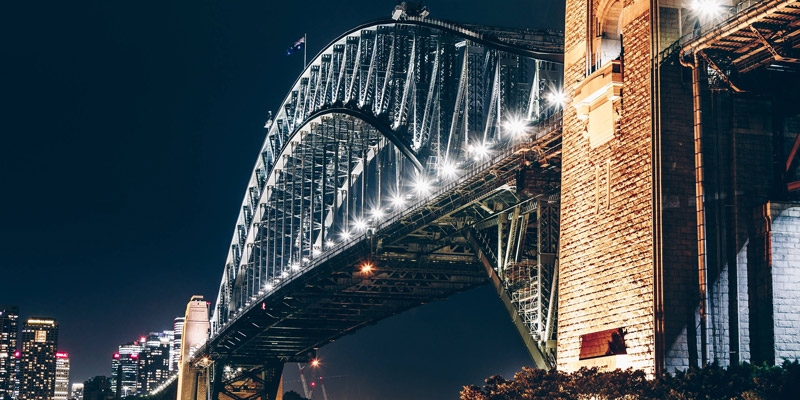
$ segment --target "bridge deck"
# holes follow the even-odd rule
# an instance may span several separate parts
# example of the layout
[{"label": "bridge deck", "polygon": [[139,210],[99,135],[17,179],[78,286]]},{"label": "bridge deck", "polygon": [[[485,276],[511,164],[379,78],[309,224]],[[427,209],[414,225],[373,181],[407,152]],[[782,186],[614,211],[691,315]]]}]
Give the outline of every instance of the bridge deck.
[{"label": "bridge deck", "polygon": [[[195,361],[207,356],[213,360],[222,359],[241,365],[257,364],[268,358],[286,361],[307,360],[309,352],[363,326],[433,300],[438,300],[487,282],[487,272],[459,233],[468,226],[450,221],[437,224],[503,187],[513,186],[519,170],[531,161],[547,157],[559,157],[561,120],[559,115],[536,127],[530,139],[508,144],[496,150],[493,156],[452,183],[439,189],[436,195],[408,207],[407,211],[383,222],[372,231],[365,233],[313,262],[294,278],[283,282],[271,292],[254,301],[195,353]],[[369,273],[361,272],[361,265],[366,262],[374,263],[374,268]],[[435,241],[424,230],[436,225]],[[410,253],[407,247],[414,237],[417,253]],[[398,246],[405,246],[404,251],[392,251]]]}]

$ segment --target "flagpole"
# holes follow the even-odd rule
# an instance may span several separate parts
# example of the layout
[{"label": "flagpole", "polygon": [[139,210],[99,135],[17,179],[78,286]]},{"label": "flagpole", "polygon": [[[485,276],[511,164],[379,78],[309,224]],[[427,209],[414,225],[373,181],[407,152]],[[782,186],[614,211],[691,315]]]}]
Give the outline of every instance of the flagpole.
[{"label": "flagpole", "polygon": [[303,68],[304,70],[307,64],[307,35],[308,34],[304,33],[303,43],[304,53],[304,63]]}]

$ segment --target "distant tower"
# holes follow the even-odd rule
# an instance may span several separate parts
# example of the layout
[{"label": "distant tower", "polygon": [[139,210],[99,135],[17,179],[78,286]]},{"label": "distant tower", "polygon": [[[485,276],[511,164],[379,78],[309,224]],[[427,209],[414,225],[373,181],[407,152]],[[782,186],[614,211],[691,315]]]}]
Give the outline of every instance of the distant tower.
[{"label": "distant tower", "polygon": [[[118,352],[114,354],[112,360],[111,383],[111,390],[115,393],[119,393],[120,397],[132,396],[140,393],[141,389],[141,385],[139,381],[140,363],[140,355],[143,351],[144,346],[139,340],[118,346]],[[117,387],[118,382],[122,382],[118,391]]]},{"label": "distant tower", "polygon": [[181,342],[185,317],[176,317],[174,321],[173,340],[171,354],[172,359],[171,362],[171,370],[176,372],[179,368],[180,362],[181,346]]},{"label": "distant tower", "polygon": [[147,395],[156,388],[160,384],[169,377],[171,331],[165,332],[153,332],[148,335],[145,342],[143,342],[144,347],[139,360],[139,381],[141,388],[141,393]]},{"label": "distant tower", "polygon": [[15,353],[17,344],[18,326],[18,317],[19,315],[17,306],[12,306],[0,305],[0,399],[8,399],[12,397],[15,381]]},{"label": "distant tower", "polygon": [[58,323],[52,319],[34,317],[29,319],[23,328],[21,338],[22,344],[19,383],[20,390],[19,398],[27,400],[52,400],[54,391],[56,368],[56,350],[58,342]]},{"label": "distant tower", "polygon": [[196,385],[199,379],[198,375],[203,373],[198,368],[194,368],[188,363],[195,350],[204,344],[208,338],[210,325],[208,314],[208,303],[204,300],[202,296],[194,295],[191,299],[186,308],[185,320],[181,340],[180,363],[177,398],[180,400],[184,398],[191,399],[205,397],[205,392],[198,396],[198,391],[203,390],[203,385]]},{"label": "distant tower", "polygon": [[56,352],[56,362],[55,383],[53,400],[67,400],[69,397],[70,360],[67,353],[61,352]]}]

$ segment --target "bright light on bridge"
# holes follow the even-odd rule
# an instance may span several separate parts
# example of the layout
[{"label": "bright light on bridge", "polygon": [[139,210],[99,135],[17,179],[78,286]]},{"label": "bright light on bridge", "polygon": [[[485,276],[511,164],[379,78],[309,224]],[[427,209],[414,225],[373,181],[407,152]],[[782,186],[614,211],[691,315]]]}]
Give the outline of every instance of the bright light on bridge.
[{"label": "bright light on bridge", "polygon": [[467,151],[472,154],[475,161],[480,161],[485,158],[489,156],[489,149],[487,145],[483,143],[481,143],[474,145],[468,145]]},{"label": "bright light on bridge", "polygon": [[346,241],[350,240],[351,236],[351,233],[348,231],[342,231],[340,235],[342,239],[342,240]]},{"label": "bright light on bridge", "polygon": [[405,205],[405,199],[402,195],[398,194],[396,194],[391,198],[392,206],[397,210],[402,209]]},{"label": "bright light on bridge", "polygon": [[567,98],[566,94],[560,89],[554,89],[545,95],[545,98],[550,105],[555,106],[562,107],[566,104]]},{"label": "bright light on bridge", "polygon": [[694,12],[703,22],[711,20],[721,15],[723,11],[723,6],[720,0],[694,0],[690,7]]},{"label": "bright light on bridge", "polygon": [[362,265],[361,270],[362,273],[370,273],[373,267],[371,263],[367,262]]},{"label": "bright light on bridge", "polygon": [[372,218],[376,221],[379,221],[384,218],[385,214],[383,210],[377,207],[374,207],[371,211]]},{"label": "bright light on bridge", "polygon": [[336,243],[332,240],[327,240],[325,243],[326,248],[330,248],[334,246],[335,244]]},{"label": "bright light on bridge", "polygon": [[528,122],[521,118],[517,117],[513,117],[504,122],[504,129],[513,137],[519,137],[523,135],[527,132]]},{"label": "bright light on bridge", "polygon": [[459,171],[455,163],[451,161],[445,161],[440,165],[439,170],[439,175],[447,179],[452,179],[458,176]]},{"label": "bright light on bridge", "polygon": [[414,190],[421,196],[427,196],[431,192],[432,188],[431,184],[426,177],[422,175],[418,175],[416,180],[413,184]]},{"label": "bright light on bridge", "polygon": [[355,229],[361,232],[365,231],[369,227],[365,219],[359,218],[354,221],[354,225]]}]

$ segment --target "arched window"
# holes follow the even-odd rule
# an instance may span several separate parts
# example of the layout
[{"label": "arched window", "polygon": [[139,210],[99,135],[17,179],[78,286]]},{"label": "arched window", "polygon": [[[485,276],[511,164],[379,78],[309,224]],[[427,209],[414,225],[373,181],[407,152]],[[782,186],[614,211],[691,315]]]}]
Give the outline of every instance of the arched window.
[{"label": "arched window", "polygon": [[620,58],[622,50],[622,34],[621,27],[622,7],[623,5],[621,0],[610,0],[599,3],[596,33],[597,37],[595,43],[599,44],[595,48],[595,58],[596,68],[601,67],[611,61]]}]

